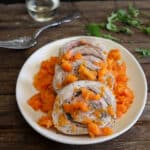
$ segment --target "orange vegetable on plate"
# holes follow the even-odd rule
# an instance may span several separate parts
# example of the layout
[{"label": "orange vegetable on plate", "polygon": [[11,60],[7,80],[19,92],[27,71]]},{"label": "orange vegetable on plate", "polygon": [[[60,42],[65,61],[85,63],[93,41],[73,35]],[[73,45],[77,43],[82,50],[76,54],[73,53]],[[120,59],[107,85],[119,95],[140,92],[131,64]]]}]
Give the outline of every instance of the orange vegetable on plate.
[{"label": "orange vegetable on plate", "polygon": [[97,72],[96,71],[92,71],[87,68],[82,64],[81,64],[78,71],[79,71],[80,77],[81,79],[90,80],[96,80],[97,74]]},{"label": "orange vegetable on plate", "polygon": [[47,116],[43,116],[38,120],[38,124],[46,128],[48,128],[52,127],[53,124],[52,123],[51,117]]},{"label": "orange vegetable on plate", "polygon": [[72,69],[72,64],[68,61],[66,61],[64,60],[61,65],[61,67],[62,67],[64,71],[70,72]]},{"label": "orange vegetable on plate", "polygon": [[37,111],[38,110],[41,108],[42,103],[41,102],[41,98],[39,93],[34,95],[28,100],[28,103],[33,109]]}]

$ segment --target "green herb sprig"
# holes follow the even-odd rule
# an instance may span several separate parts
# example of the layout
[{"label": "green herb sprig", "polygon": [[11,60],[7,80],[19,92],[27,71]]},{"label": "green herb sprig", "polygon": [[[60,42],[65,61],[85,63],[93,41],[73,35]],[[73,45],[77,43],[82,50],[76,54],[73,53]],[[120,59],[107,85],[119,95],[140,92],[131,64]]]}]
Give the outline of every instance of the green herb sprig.
[{"label": "green herb sprig", "polygon": [[92,36],[102,37],[113,40],[119,42],[120,40],[119,39],[115,37],[110,34],[105,34],[101,32],[101,25],[93,23],[86,25],[86,29],[88,30],[88,34]]},{"label": "green herb sprig", "polygon": [[144,26],[141,20],[139,19],[140,11],[136,8],[131,5],[129,5],[127,10],[123,9],[119,9],[116,11],[111,13],[111,15],[107,17],[107,21],[103,23],[91,23],[86,25],[86,29],[89,35],[101,37],[103,37],[117,41],[121,41],[115,37],[114,37],[110,34],[104,34],[103,35],[102,30],[106,30],[112,32],[118,33],[122,33],[130,35],[134,34],[130,27],[133,27],[138,29],[142,31],[148,35],[150,35],[150,26]]},{"label": "green herb sprig", "polygon": [[150,56],[150,48],[136,48],[135,51],[140,54],[140,55],[144,57],[149,56]]}]

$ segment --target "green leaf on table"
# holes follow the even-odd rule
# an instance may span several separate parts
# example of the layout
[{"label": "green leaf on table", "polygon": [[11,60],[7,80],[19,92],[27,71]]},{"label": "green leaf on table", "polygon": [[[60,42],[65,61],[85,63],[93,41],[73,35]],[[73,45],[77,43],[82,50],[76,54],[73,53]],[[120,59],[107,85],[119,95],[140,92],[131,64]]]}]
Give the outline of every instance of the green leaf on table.
[{"label": "green leaf on table", "polygon": [[106,25],[106,29],[113,32],[118,32],[119,31],[116,25],[110,22],[109,21]]},{"label": "green leaf on table", "polygon": [[125,9],[120,9],[115,12],[112,12],[110,16],[108,17],[107,18],[106,28],[108,31],[115,32],[122,32],[128,34],[132,34],[132,32],[129,28],[125,27],[127,26],[119,27],[121,25],[117,25],[115,24],[119,22],[121,23],[129,25],[135,27],[139,28],[141,26],[141,22],[137,17],[139,14],[139,10],[135,8],[131,5],[129,5],[128,11],[124,10]]},{"label": "green leaf on table", "polygon": [[110,16],[108,17],[107,18],[108,24],[109,22],[113,23],[119,20],[118,19],[117,13],[112,12]]},{"label": "green leaf on table", "polygon": [[86,28],[88,32],[90,35],[99,37],[100,35],[100,29],[98,24],[92,23],[87,25],[86,24]]},{"label": "green leaf on table", "polygon": [[127,10],[119,9],[117,12],[117,16],[119,21],[123,22],[127,22],[125,21],[128,20],[129,16],[126,11]]},{"label": "green leaf on table", "polygon": [[144,33],[149,34],[150,34],[150,26],[146,27],[143,28]]},{"label": "green leaf on table", "polygon": [[101,37],[109,39],[115,41],[120,42],[120,40],[119,39],[115,37],[110,34],[102,34]]},{"label": "green leaf on table", "polygon": [[138,17],[140,13],[138,9],[134,7],[132,6],[134,5],[129,4],[128,11],[129,14],[133,17]]},{"label": "green leaf on table", "polygon": [[100,32],[101,30],[100,26],[98,25],[100,24],[92,23],[87,25],[86,24],[86,29],[89,35],[96,36],[97,37],[101,37],[109,39],[116,41],[120,42],[118,41],[121,41],[117,38],[112,36],[113,35],[108,34],[104,34]]},{"label": "green leaf on table", "polygon": [[136,50],[134,50],[140,54],[140,55],[145,57],[146,56],[150,56],[150,48],[136,48]]},{"label": "green leaf on table", "polygon": [[120,32],[125,33],[130,35],[133,34],[132,30],[127,27],[122,27],[121,29],[120,27]]},{"label": "green leaf on table", "polygon": [[139,27],[141,25],[141,21],[137,18],[132,18],[128,19],[126,23],[129,25],[133,26],[134,27]]},{"label": "green leaf on table", "polygon": [[141,25],[141,21],[139,19],[132,16],[125,10],[121,9],[120,8],[117,12],[118,20],[123,23],[125,23],[131,26],[137,27]]}]

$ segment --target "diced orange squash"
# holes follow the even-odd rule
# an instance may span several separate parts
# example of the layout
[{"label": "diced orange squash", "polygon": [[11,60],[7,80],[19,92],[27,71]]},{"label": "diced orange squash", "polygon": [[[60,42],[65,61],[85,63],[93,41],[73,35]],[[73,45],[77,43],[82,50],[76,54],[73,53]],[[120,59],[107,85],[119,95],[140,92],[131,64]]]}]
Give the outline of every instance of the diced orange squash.
[{"label": "diced orange squash", "polygon": [[65,79],[64,81],[64,85],[77,81],[79,79],[73,74],[68,74]]},{"label": "diced orange squash", "polygon": [[98,94],[93,93],[95,92],[89,90],[86,88],[81,88],[82,97],[86,100],[98,100],[102,97]]},{"label": "diced orange squash", "polygon": [[95,100],[99,100],[101,98],[100,94],[96,94],[93,99]]},{"label": "diced orange squash", "polygon": [[108,57],[109,59],[113,59],[117,61],[118,60],[121,58],[120,50],[118,49],[113,49],[109,52]]},{"label": "diced orange squash", "polygon": [[41,97],[39,93],[34,95],[28,100],[28,103],[33,109],[37,111],[38,110],[40,109],[42,104],[41,101]]},{"label": "diced orange squash", "polygon": [[74,56],[73,60],[75,61],[81,59],[82,57],[81,53],[76,53]]},{"label": "diced orange squash", "polygon": [[33,84],[36,89],[40,91],[46,89],[51,85],[53,78],[55,65],[58,61],[58,57],[51,57],[50,59],[42,62],[40,69],[36,75],[35,75]]},{"label": "diced orange squash", "polygon": [[41,109],[43,112],[47,112],[51,110],[52,110],[55,99],[55,95],[48,90],[45,90],[41,91],[41,100],[42,102]]},{"label": "diced orange squash", "polygon": [[88,131],[90,136],[93,137],[102,135],[102,131],[96,123],[91,122],[89,123],[88,124]]},{"label": "diced orange squash", "polygon": [[89,109],[87,103],[80,101],[79,101],[75,103],[74,106],[75,109],[78,109],[84,112],[87,112]]},{"label": "diced orange squash", "polygon": [[65,114],[61,114],[59,117],[59,126],[65,126],[68,122],[68,121],[64,115]]},{"label": "diced orange squash", "polygon": [[117,111],[117,118],[121,118],[123,114],[123,112],[119,111]]},{"label": "diced orange squash", "polygon": [[127,82],[128,81],[128,77],[124,74],[118,74],[120,75],[116,76],[116,82],[120,82],[119,83],[123,82]]},{"label": "diced orange squash", "polygon": [[67,60],[70,60],[72,58],[71,51],[69,50],[64,54],[63,58]]},{"label": "diced orange squash", "polygon": [[88,100],[89,99],[91,94],[92,94],[91,91],[86,88],[81,88],[82,97],[86,100]]},{"label": "diced orange squash", "polygon": [[110,88],[114,87],[113,86],[113,79],[110,77],[109,76],[106,80],[107,82],[107,86]]},{"label": "diced orange squash", "polygon": [[63,105],[63,109],[64,109],[66,113],[71,113],[73,110],[73,108],[71,104],[65,104]]},{"label": "diced orange squash", "polygon": [[44,127],[48,128],[52,127],[53,124],[52,121],[51,117],[47,116],[43,116],[38,120],[38,124]]},{"label": "diced orange squash", "polygon": [[62,83],[59,83],[56,85],[58,89],[61,89],[62,87]]},{"label": "diced orange squash", "polygon": [[70,104],[64,104],[63,107],[65,111],[65,112],[70,113],[72,113],[77,110],[82,110],[80,111],[87,112],[89,110],[88,106],[85,102],[81,101],[77,101],[77,102]]},{"label": "diced orange squash", "polygon": [[68,61],[63,61],[61,65],[61,66],[63,69],[63,70],[68,72],[72,71],[72,64]]},{"label": "diced orange squash", "polygon": [[96,117],[100,117],[101,111],[97,110],[96,111],[95,109],[94,114]]},{"label": "diced orange squash", "polygon": [[87,68],[82,64],[81,64],[78,71],[79,71],[80,78],[86,80],[96,80],[97,76],[97,72],[96,71],[92,71]]},{"label": "diced orange squash", "polygon": [[113,132],[113,130],[112,129],[108,127],[105,127],[100,130],[102,130],[102,134],[105,136],[111,135]]},{"label": "diced orange squash", "polygon": [[107,111],[109,115],[114,116],[115,114],[115,113],[111,105],[110,104],[107,108]]},{"label": "diced orange squash", "polygon": [[102,67],[104,68],[100,68],[98,71],[98,81],[99,81],[103,82],[104,77],[107,73],[108,71],[106,67]]}]

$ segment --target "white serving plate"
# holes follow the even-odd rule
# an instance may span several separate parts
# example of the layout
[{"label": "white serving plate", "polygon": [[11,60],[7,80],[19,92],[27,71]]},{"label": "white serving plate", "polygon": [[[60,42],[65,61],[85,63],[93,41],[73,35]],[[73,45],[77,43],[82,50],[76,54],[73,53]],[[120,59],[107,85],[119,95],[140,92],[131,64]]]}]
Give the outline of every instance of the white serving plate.
[{"label": "white serving plate", "polygon": [[36,93],[36,91],[32,84],[33,80],[33,76],[36,74],[39,69],[40,65],[43,60],[47,59],[51,56],[56,56],[58,55],[58,51],[61,46],[67,42],[73,40],[80,38],[86,38],[90,36],[78,36],[76,37],[71,37],[63,39],[58,40],[47,44],[33,53],[26,61],[23,66],[19,74],[16,86],[16,98],[19,109],[22,115],[30,126],[36,131],[45,137],[52,140],[63,143],[70,144],[82,145],[87,144],[99,143],[113,139],[120,135],[124,133],[128,130],[134,125],[141,115],[144,109],[145,104],[147,99],[147,83],[144,72],[143,71],[140,65],[135,58],[126,48],[119,44],[113,41],[106,39],[102,38],[90,37],[92,38],[99,39],[106,47],[109,50],[113,48],[119,48],[121,51],[122,57],[125,62],[126,62],[127,68],[127,74],[129,78],[129,87],[134,91],[135,97],[133,104],[131,106],[128,111],[121,119],[117,120],[113,129],[114,129],[114,133],[112,135],[103,137],[90,138],[89,136],[72,136],[64,135],[55,131],[55,130],[43,128],[37,124],[37,120],[39,119],[42,114],[42,112],[38,111],[39,112],[34,111],[27,103],[27,101],[30,97]]}]

